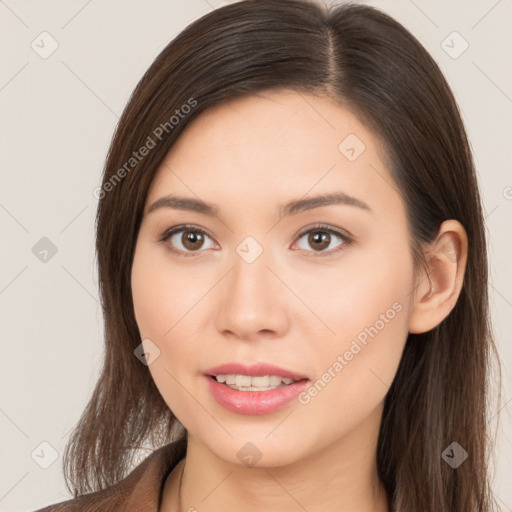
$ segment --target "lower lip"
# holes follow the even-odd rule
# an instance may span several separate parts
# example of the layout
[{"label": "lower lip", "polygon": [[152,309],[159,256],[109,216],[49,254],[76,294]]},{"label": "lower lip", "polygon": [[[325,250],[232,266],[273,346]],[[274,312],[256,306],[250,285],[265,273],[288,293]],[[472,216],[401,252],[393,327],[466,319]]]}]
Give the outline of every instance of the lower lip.
[{"label": "lower lip", "polygon": [[306,388],[308,384],[309,380],[302,380],[292,384],[266,391],[244,391],[233,389],[225,385],[220,383],[215,379],[209,376],[205,376],[208,382],[209,388],[216,401],[230,411],[237,413],[249,415],[260,415],[272,413],[280,409],[290,402]]}]

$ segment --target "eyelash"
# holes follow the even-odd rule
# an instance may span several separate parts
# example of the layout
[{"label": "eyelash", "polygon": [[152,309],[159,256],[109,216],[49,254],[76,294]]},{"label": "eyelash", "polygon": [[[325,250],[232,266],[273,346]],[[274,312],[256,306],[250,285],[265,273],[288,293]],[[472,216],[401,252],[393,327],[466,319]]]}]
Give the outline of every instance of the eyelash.
[{"label": "eyelash", "polygon": [[[316,251],[305,251],[312,254],[308,254],[307,257],[323,257],[338,253],[346,249],[353,241],[351,237],[344,233],[324,224],[318,224],[304,230],[297,235],[297,240],[299,240],[306,234],[313,231],[326,232],[340,238],[343,243],[336,248],[329,251],[324,251],[320,252]],[[187,230],[192,230],[213,239],[205,230],[194,225],[186,224],[167,229],[157,241],[161,243],[164,243],[175,234]],[[194,256],[203,251],[196,251],[188,252],[176,249],[169,246],[165,246],[170,252],[181,255],[185,257]]]}]

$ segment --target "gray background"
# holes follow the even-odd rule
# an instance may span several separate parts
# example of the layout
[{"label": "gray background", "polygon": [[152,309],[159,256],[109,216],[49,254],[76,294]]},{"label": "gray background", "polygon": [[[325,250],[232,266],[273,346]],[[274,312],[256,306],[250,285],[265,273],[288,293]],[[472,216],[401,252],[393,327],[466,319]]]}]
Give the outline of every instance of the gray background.
[{"label": "gray background", "polygon": [[[84,407],[98,375],[102,354],[102,313],[98,302],[94,250],[94,218],[97,202],[92,190],[98,186],[106,152],[119,116],[138,80],[164,46],[190,22],[222,4],[214,0],[120,1],[78,0],[44,1],[0,0],[0,140],[2,183],[0,195],[0,218],[2,229],[2,263],[0,267],[1,346],[0,389],[0,511],[28,511],[66,498],[60,458],[68,435]],[[505,369],[494,491],[505,511],[512,511],[512,494],[511,389],[512,346],[510,339],[512,308],[511,248],[512,176],[510,172],[512,131],[511,114],[512,101],[511,42],[512,4],[510,0],[452,1],[400,0],[367,2],[388,12],[415,34],[439,64],[456,94],[474,151],[486,213],[491,265],[490,297],[496,335]],[[49,56],[53,43],[59,47]]]}]

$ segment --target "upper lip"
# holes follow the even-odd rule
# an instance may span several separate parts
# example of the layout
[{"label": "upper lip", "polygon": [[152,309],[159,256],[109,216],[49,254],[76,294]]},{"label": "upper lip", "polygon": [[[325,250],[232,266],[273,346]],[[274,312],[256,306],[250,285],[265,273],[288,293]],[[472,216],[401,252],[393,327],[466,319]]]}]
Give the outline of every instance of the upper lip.
[{"label": "upper lip", "polygon": [[219,365],[206,370],[205,374],[210,376],[227,375],[231,374],[253,376],[271,376],[273,375],[292,379],[296,381],[309,378],[302,374],[276,366],[276,365],[265,363],[247,364],[231,362]]}]

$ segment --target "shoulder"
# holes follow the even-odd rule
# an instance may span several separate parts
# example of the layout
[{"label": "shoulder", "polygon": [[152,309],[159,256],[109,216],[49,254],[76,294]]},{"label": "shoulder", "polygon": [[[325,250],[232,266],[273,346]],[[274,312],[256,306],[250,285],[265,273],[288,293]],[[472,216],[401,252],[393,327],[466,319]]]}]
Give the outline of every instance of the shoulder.
[{"label": "shoulder", "polygon": [[33,512],[95,512],[117,510],[132,510],[154,512],[158,511],[163,487],[167,476],[185,455],[186,447],[186,440],[182,439],[157,449],[132,470],[125,478],[114,485],[105,489],[74,498],[39,509]]}]

